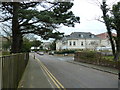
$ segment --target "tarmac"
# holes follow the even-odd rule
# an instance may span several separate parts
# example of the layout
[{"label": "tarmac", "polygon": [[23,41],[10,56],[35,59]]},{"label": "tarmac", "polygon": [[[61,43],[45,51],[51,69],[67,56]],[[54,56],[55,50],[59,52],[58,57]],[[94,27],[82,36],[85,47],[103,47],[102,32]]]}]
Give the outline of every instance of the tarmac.
[{"label": "tarmac", "polygon": [[[20,82],[19,83],[18,88],[48,88],[50,89],[55,88],[53,84],[53,82],[52,84],[49,78],[45,73],[40,64],[37,60],[30,56],[30,58],[27,65],[23,75]],[[106,67],[102,67],[100,66],[94,65],[83,63],[72,61],[67,61],[70,63],[81,65],[86,67],[91,68],[102,71],[113,74],[118,75],[118,70],[116,69]]]},{"label": "tarmac", "polygon": [[101,66],[91,64],[85,63],[74,61],[67,61],[67,62],[79,65],[90,68],[94,69],[105,72],[113,74],[118,75],[119,71],[118,69],[112,68]]}]

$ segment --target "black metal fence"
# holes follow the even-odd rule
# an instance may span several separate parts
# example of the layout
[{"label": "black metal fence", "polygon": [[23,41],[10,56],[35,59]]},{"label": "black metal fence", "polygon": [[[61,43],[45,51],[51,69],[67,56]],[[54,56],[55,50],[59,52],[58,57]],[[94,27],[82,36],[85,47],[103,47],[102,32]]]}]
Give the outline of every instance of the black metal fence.
[{"label": "black metal fence", "polygon": [[8,56],[4,56],[0,57],[1,59],[0,58],[1,62],[1,69],[2,67],[1,72],[2,70],[1,79],[2,79],[0,85],[1,83],[1,88],[17,88],[18,85],[24,71],[26,66],[29,59],[29,54],[27,53],[20,53],[22,54],[17,54]]}]

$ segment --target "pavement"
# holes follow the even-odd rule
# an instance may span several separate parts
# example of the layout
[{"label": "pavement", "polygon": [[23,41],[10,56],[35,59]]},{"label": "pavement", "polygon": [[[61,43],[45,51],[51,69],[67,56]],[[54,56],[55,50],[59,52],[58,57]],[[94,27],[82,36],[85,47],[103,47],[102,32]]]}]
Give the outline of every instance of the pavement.
[{"label": "pavement", "polygon": [[37,60],[33,59],[30,55],[30,58],[25,70],[21,80],[19,83],[18,88],[52,88],[53,87],[50,82],[48,78],[45,74]]}]

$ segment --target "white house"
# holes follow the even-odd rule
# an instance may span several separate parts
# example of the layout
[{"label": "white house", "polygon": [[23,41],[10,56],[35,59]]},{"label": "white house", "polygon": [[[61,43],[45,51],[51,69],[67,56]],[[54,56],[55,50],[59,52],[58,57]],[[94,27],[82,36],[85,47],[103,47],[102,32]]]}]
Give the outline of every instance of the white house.
[{"label": "white house", "polygon": [[56,50],[71,49],[94,49],[98,46],[100,45],[100,41],[101,39],[95,35],[89,32],[74,32],[69,35],[65,36],[60,40],[59,39],[56,43]]},{"label": "white house", "polygon": [[[99,50],[101,49],[104,50],[102,49],[107,50],[111,50],[111,46],[108,35],[107,33],[103,33],[96,35],[93,34],[89,32],[74,32],[69,35],[65,36],[60,40],[57,40],[56,45],[56,50],[71,49],[88,49],[92,50],[96,49],[96,50],[100,49]],[[116,36],[116,34],[113,34],[113,36]]]},{"label": "white house", "polygon": [[42,45],[43,49],[49,50],[50,49],[50,45],[51,45],[53,41],[49,41],[51,42],[43,42]]}]

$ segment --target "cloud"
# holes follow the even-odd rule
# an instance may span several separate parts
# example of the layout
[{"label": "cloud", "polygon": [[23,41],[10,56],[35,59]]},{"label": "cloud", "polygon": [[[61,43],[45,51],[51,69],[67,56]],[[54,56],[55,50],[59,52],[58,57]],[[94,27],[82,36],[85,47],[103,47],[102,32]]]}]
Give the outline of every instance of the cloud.
[{"label": "cloud", "polygon": [[[75,15],[75,16],[79,16],[80,18],[80,22],[81,22],[80,24],[76,24],[75,28],[70,27],[62,26],[63,27],[59,29],[61,33],[62,32],[65,32],[65,34],[69,34],[73,32],[79,32],[77,31],[82,32],[90,32],[94,34],[96,34],[100,33],[105,32],[107,31],[104,23],[98,22],[100,21],[95,20],[95,18],[100,17],[102,16],[102,12],[99,6],[98,5],[103,1],[101,0],[74,0],[74,5],[71,10],[72,10]],[[114,3],[118,2],[120,0],[107,0],[107,4],[111,7]]]}]

